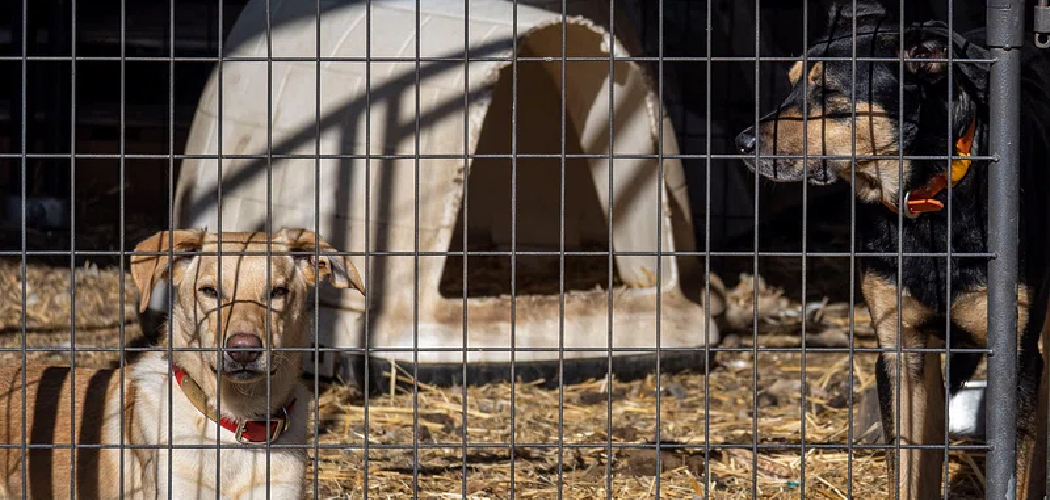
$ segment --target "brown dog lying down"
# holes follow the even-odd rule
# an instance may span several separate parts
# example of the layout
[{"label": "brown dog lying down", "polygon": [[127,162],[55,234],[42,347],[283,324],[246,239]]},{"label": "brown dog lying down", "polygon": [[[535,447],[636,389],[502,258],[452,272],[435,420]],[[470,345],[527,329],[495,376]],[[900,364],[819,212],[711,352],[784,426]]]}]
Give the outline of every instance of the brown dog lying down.
[{"label": "brown dog lying down", "polygon": [[[150,351],[129,366],[123,378],[119,370],[97,370],[31,365],[23,372],[18,365],[0,369],[0,440],[1,496],[43,498],[203,498],[264,499],[289,499],[302,497],[307,450],[293,446],[306,443],[306,424],[312,397],[300,383],[302,352],[277,350],[309,346],[310,326],[306,296],[318,279],[328,278],[334,287],[364,290],[358,272],[345,256],[314,254],[336,251],[311,231],[285,228],[269,237],[266,233],[225,233],[221,236],[200,230],[163,231],[137,245],[135,252],[175,252],[169,269],[168,255],[135,255],[130,269],[141,296],[140,307],[146,307],[156,281],[169,278],[175,291],[171,317],[171,358],[166,350]],[[21,455],[24,440],[30,447],[26,456]],[[70,450],[72,444],[93,446]]]}]

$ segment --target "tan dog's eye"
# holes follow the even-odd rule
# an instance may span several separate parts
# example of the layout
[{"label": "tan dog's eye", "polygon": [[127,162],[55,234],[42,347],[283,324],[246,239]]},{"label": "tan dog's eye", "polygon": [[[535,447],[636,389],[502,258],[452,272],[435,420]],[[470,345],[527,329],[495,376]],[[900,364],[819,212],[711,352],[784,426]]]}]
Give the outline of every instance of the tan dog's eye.
[{"label": "tan dog's eye", "polygon": [[280,287],[275,287],[271,290],[270,295],[270,299],[279,299],[284,297],[289,294],[289,290],[287,287],[279,286]]},{"label": "tan dog's eye", "polygon": [[215,299],[213,298],[218,298],[218,291],[214,287],[210,286],[203,286],[198,289],[198,292],[205,296],[205,297]]}]

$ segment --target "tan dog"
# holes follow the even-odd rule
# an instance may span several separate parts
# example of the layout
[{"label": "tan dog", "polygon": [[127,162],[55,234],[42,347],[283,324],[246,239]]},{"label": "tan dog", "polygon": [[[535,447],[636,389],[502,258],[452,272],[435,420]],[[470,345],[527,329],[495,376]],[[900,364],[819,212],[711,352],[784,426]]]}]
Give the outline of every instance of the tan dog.
[{"label": "tan dog", "polygon": [[[334,287],[364,289],[356,268],[344,256],[322,255],[316,260],[314,253],[336,251],[311,231],[285,228],[268,238],[266,233],[222,233],[222,237],[200,230],[163,231],[137,245],[136,252],[167,252],[170,246],[176,254],[169,267],[168,255],[135,255],[130,269],[141,296],[140,307],[146,307],[155,283],[163,277],[171,281],[175,294],[171,317],[171,357],[166,350],[148,353],[130,366],[123,378],[120,371],[31,366],[24,372],[17,366],[0,369],[0,445],[7,446],[0,451],[0,494],[5,498],[23,497],[40,498],[212,498],[247,499],[272,499],[301,498],[307,450],[288,446],[306,443],[306,424],[312,397],[300,383],[302,352],[278,349],[308,347],[310,331],[306,297],[318,279],[329,278]],[[70,451],[70,442],[96,447]],[[22,440],[31,446],[23,463]],[[267,454],[266,440],[274,445]],[[23,421],[23,391],[26,405]],[[288,252],[309,253],[292,256]]]}]

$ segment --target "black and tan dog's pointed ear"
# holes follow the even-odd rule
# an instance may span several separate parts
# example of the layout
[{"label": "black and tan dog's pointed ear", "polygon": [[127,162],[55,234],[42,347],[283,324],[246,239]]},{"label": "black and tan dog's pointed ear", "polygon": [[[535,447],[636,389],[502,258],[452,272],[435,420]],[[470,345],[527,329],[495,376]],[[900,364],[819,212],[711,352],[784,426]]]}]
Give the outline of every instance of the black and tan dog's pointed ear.
[{"label": "black and tan dog's pointed ear", "polygon": [[[139,308],[140,312],[145,310],[149,303],[152,292],[158,281],[169,276],[169,255],[163,254],[170,250],[180,253],[190,251],[199,250],[203,242],[204,231],[199,229],[164,231],[159,232],[136,245],[134,252],[149,252],[150,254],[132,256],[130,268],[133,280],[140,293]],[[178,277],[177,263],[181,260],[177,255],[175,261],[171,263],[171,272],[175,274],[176,282]]]},{"label": "black and tan dog's pointed ear", "polygon": [[855,9],[852,0],[840,0],[833,3],[828,9],[826,26],[829,35],[833,37],[842,36],[851,36],[854,24],[861,30],[869,26],[879,24],[879,21],[890,19],[890,15],[880,2],[873,0],[857,0]]},{"label": "black and tan dog's pointed ear", "polygon": [[910,74],[918,77],[927,82],[938,82],[948,74],[949,45],[952,47],[951,57],[953,61],[966,61],[965,63],[955,64],[955,70],[965,76],[968,84],[981,91],[986,88],[990,66],[985,60],[993,58],[988,50],[958,34],[950,31],[945,23],[938,21],[929,21],[907,28],[902,38],[900,54],[904,59],[905,70]]},{"label": "black and tan dog's pointed ear", "polygon": [[[354,288],[364,295],[365,288],[357,269],[346,255],[324,255],[328,253],[334,253],[338,251],[313,231],[299,228],[283,228],[274,235],[274,241],[284,241],[292,252],[321,252],[315,264],[315,255],[296,256],[303,264],[301,268],[304,275],[311,284],[329,278],[331,285],[337,288]],[[314,275],[316,265],[318,276]]]},{"label": "black and tan dog's pointed ear", "polygon": [[948,41],[940,34],[925,33],[921,27],[908,33],[904,38],[904,45],[900,53],[904,59],[904,66],[906,71],[930,81],[936,81],[945,75],[947,67],[948,47]]}]

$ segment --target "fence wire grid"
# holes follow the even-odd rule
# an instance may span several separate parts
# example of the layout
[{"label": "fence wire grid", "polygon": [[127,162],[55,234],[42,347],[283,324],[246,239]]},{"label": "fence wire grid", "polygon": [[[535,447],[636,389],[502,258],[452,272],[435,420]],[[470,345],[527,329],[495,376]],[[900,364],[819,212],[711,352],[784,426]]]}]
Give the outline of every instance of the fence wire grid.
[{"label": "fence wire grid", "polygon": [[[1022,265],[1019,227],[1030,213],[1020,206],[1024,136],[1020,115],[1042,105],[1021,100],[1021,45],[1031,45],[1031,2],[876,2],[887,12],[879,28],[904,34],[918,22],[939,20],[948,34],[988,28],[979,56],[958,41],[916,56],[864,54],[867,18],[847,18],[846,53],[832,53],[828,22],[869,7],[865,1],[519,0],[193,0],[107,3],[84,0],[20,1],[0,7],[0,183],[5,201],[0,233],[0,374],[5,380],[0,497],[136,498],[156,486],[181,484],[194,490],[158,489],[163,498],[296,498],[300,488],[277,481],[301,465],[303,498],[1015,498],[1044,498],[1045,476],[1033,473],[1029,492],[1012,490],[1026,479],[1015,463],[1019,421],[1036,422],[1035,448],[1046,447],[1045,413],[1024,414],[1047,389],[1018,394],[1029,346],[1018,331],[1018,304],[1045,314],[1042,294],[1018,295]],[[858,194],[864,165],[887,164],[896,182],[932,163],[952,173],[960,160],[988,180],[979,200],[953,206],[958,185],[947,181],[944,214],[911,216],[895,208],[883,244],[864,239],[883,206]],[[933,428],[921,444],[883,433],[885,415],[901,423],[902,391],[884,391],[907,375],[909,357],[938,365],[930,416],[916,408],[909,417]],[[979,100],[915,118],[905,104],[914,89],[914,56],[944,68],[944,103],[974,97],[972,67],[988,74]],[[135,246],[161,231],[276,232],[284,227],[311,230],[297,243],[265,236],[256,247],[179,243],[174,235],[146,252]],[[343,261],[358,269],[365,293],[307,282],[301,298],[282,257],[294,256],[297,276],[338,278]],[[194,358],[204,405],[234,422],[234,429],[184,409],[194,400],[172,362]],[[909,232],[930,217],[944,218],[948,234],[980,234],[979,250],[963,252],[938,233],[911,248]],[[285,439],[240,444],[237,423],[255,419],[266,428],[287,416]],[[229,257],[274,259],[281,265],[219,265],[195,277],[212,289],[182,283],[180,269]],[[303,342],[278,346],[291,325],[273,300],[304,301]],[[891,264],[884,295],[867,296],[865,258]],[[911,151],[904,119],[914,119],[925,140],[945,137],[943,154]],[[169,277],[144,290],[132,263],[152,256]],[[896,120],[876,132],[893,147],[860,150],[862,121]],[[938,457],[912,481],[890,461],[909,454]],[[974,113],[976,149],[959,150],[958,114]],[[763,150],[763,126],[770,124],[773,143],[798,129],[797,151]],[[254,323],[232,323],[233,311],[254,300],[261,309]],[[227,380],[244,349],[256,357],[241,366],[252,386]],[[896,325],[880,338],[872,307],[887,309]],[[979,283],[952,284],[960,269],[979,268]],[[975,373],[949,396],[952,369]],[[906,262],[931,266],[917,289]],[[165,362],[163,385],[143,375],[158,360]],[[230,347],[232,335],[259,337],[259,346]],[[827,168],[844,162],[850,173],[833,183]],[[257,483],[251,492],[227,490],[226,481]],[[1046,471],[1045,455],[1036,452],[1027,471]],[[151,442],[137,434],[145,425],[163,426]],[[237,299],[254,285],[269,295],[262,299]],[[895,190],[898,209],[916,194]],[[263,412],[236,413],[241,400]],[[875,88],[888,78],[901,80],[895,89]],[[987,345],[970,338],[983,327]]]}]

